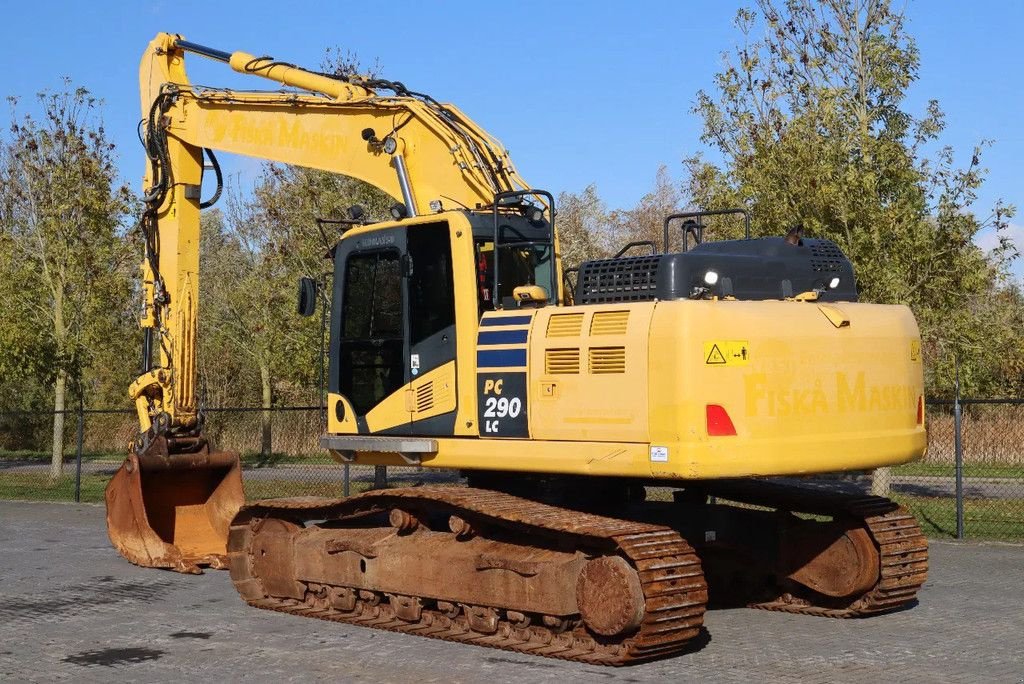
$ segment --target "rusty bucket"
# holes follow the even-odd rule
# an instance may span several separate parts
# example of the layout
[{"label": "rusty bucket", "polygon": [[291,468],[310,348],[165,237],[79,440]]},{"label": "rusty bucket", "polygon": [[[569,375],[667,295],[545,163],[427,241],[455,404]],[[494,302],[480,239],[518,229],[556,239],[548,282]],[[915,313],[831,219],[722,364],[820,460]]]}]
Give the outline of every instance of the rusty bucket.
[{"label": "rusty bucket", "polygon": [[140,566],[172,569],[179,572],[200,573],[202,565],[220,569],[226,566],[226,545],[230,522],[244,501],[239,457],[236,453],[210,451],[204,440],[193,442],[190,452],[169,454],[168,445],[177,451],[181,445],[158,436],[143,454],[131,453],[108,484],[105,493],[108,535],[113,545],[123,557]]}]

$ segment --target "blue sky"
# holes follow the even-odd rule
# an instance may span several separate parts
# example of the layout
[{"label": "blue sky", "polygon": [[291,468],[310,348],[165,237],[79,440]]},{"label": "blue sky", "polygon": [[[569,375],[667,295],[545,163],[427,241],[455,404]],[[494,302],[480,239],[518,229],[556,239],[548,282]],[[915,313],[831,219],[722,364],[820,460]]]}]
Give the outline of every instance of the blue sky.
[{"label": "blue sky", "polygon": [[[64,75],[105,100],[105,125],[119,148],[123,175],[134,183],[142,172],[142,155],[134,135],[138,118],[137,72],[140,53],[157,31],[179,32],[190,40],[229,51],[243,50],[316,67],[328,45],[354,50],[365,63],[380,61],[383,75],[456,104],[505,143],[523,176],[536,186],[577,192],[593,181],[610,207],[630,206],[652,187],[656,170],[663,163],[681,180],[681,158],[701,149],[699,120],[690,112],[697,90],[710,87],[721,56],[738,38],[731,21],[739,2],[534,2],[506,3],[405,1],[369,2],[195,2],[187,0],[8,3],[0,30],[0,95],[30,96],[42,88],[58,88]],[[922,69],[906,103],[911,112],[920,113],[930,97],[939,99],[949,123],[941,141],[956,148],[959,162],[968,162],[973,145],[984,137],[995,141],[982,159],[991,172],[975,209],[984,215],[998,197],[1024,209],[1024,123],[1024,65],[1018,35],[1024,20],[1024,2],[919,0],[906,3],[909,26],[921,49]],[[263,88],[209,60],[192,56],[188,65],[193,82]],[[254,162],[236,158],[226,163],[245,182],[259,166]],[[1018,217],[1013,228],[1024,252],[1024,217]]]}]

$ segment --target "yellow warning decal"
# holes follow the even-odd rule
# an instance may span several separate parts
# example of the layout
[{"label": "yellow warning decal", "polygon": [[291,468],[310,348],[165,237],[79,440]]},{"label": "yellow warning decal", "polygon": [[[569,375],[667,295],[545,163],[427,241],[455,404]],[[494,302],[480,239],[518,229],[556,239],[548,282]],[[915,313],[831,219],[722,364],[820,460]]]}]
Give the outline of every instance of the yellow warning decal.
[{"label": "yellow warning decal", "polygon": [[750,359],[750,353],[748,341],[744,340],[717,340],[704,342],[703,358],[706,365],[713,366],[727,366],[746,365]]},{"label": "yellow warning decal", "polygon": [[911,341],[910,354],[911,361],[919,361],[921,354],[921,342],[918,340]]}]

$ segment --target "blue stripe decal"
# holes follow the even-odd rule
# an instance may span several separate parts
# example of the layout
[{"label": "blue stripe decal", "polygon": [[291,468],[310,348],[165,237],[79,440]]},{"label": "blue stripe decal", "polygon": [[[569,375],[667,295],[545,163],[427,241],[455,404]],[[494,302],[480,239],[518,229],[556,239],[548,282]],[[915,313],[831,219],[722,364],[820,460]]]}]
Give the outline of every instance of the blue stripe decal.
[{"label": "blue stripe decal", "polygon": [[519,330],[495,331],[481,331],[478,335],[478,345],[488,345],[517,344],[526,343],[528,335],[528,330],[523,329]]},{"label": "blue stripe decal", "polygon": [[533,316],[493,316],[491,317],[485,317],[481,320],[480,325],[485,326],[516,325],[529,324],[532,320]]},{"label": "blue stripe decal", "polygon": [[511,349],[509,350],[477,350],[477,366],[482,368],[507,367],[526,367],[526,349]]}]

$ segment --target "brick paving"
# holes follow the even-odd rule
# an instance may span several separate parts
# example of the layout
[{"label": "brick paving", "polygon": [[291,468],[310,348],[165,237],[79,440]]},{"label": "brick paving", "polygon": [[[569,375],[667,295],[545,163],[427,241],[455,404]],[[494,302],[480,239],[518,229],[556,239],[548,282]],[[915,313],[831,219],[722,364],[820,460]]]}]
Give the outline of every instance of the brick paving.
[{"label": "brick paving", "polygon": [[705,638],[692,652],[664,661],[617,669],[581,665],[277,614],[248,608],[235,595],[226,572],[211,572],[198,577],[137,568],[120,559],[106,541],[101,506],[0,502],[0,681],[151,682],[216,681],[301,682],[325,679],[359,682],[477,682],[498,683],[602,681],[841,682],[1024,682],[1024,546],[941,542],[932,543],[932,569],[917,606],[897,613],[863,620],[832,620],[741,609],[708,612]]}]

